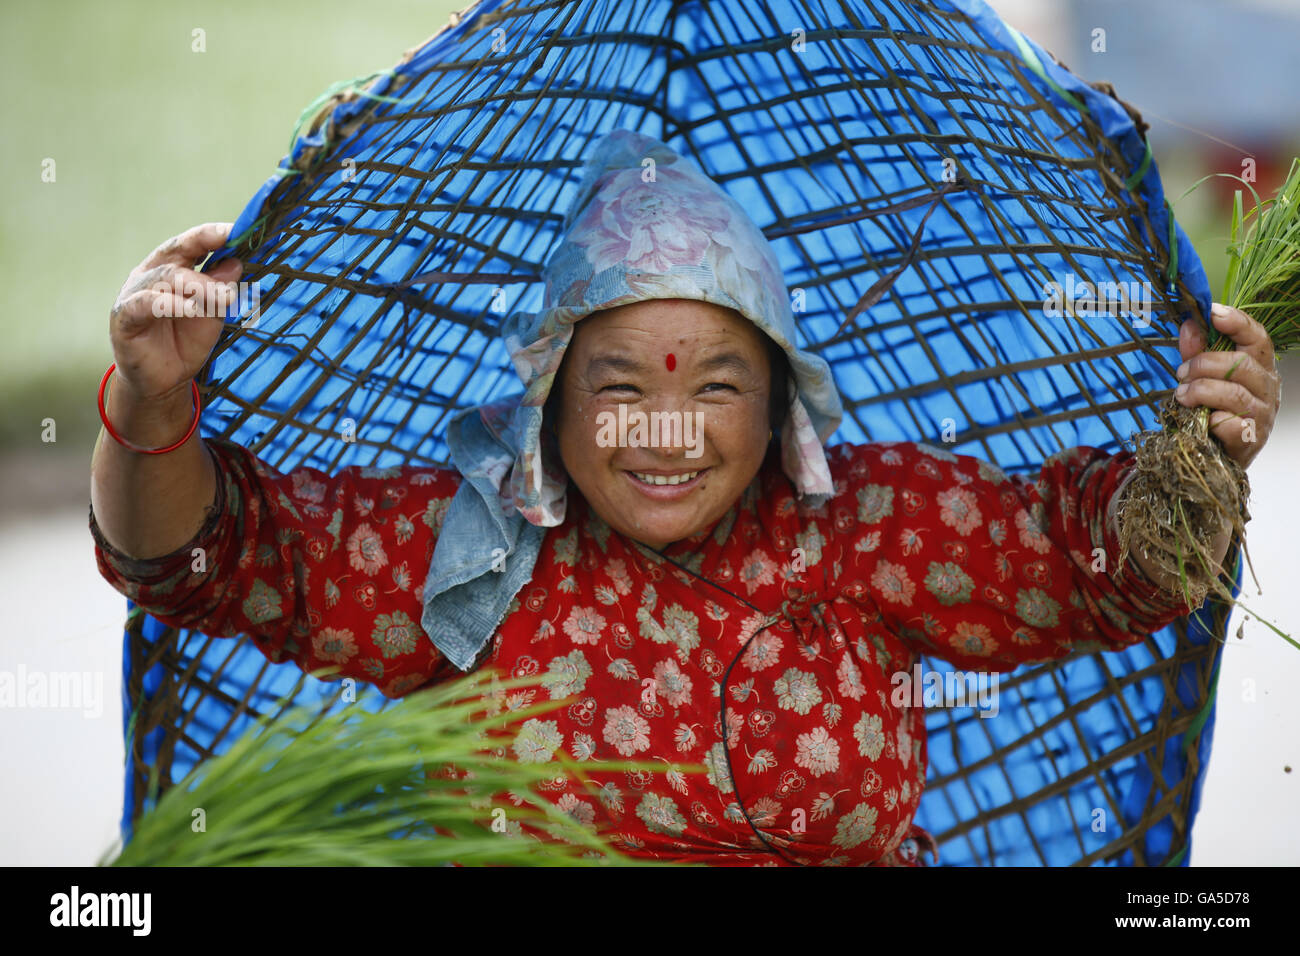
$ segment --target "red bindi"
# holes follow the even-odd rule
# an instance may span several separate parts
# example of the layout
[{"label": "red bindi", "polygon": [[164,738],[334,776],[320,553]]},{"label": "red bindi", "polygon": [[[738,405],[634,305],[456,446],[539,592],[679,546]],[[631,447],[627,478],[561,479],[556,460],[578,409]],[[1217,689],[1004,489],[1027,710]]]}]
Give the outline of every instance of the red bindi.
[{"label": "red bindi", "polygon": [[674,371],[676,364],[676,360],[673,353],[668,353],[666,357],[666,366],[668,371]]}]

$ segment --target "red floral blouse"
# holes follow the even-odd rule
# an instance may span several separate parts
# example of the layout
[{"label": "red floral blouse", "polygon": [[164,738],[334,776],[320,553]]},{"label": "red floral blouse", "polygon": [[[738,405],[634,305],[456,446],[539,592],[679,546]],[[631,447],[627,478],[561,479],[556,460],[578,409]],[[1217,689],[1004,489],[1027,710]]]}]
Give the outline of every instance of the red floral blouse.
[{"label": "red floral blouse", "polygon": [[[480,660],[516,676],[538,675],[540,688],[509,695],[507,708],[527,707],[543,694],[572,703],[519,724],[508,748],[519,761],[548,762],[562,751],[573,759],[662,761],[662,770],[594,774],[595,791],[560,776],[541,792],[577,821],[600,830],[631,855],[667,861],[742,864],[919,865],[934,841],[912,822],[927,775],[924,713],[911,693],[894,693],[924,652],[964,670],[1003,671],[1089,649],[1123,649],[1190,610],[1131,569],[1116,582],[1117,543],[1104,520],[1106,505],[1133,458],[1079,447],[1051,456],[1036,478],[1008,475],[981,461],[917,443],[837,444],[828,454],[836,495],[822,509],[800,509],[774,449],[734,507],[708,530],[656,553],[611,529],[570,485],[567,520],[548,531],[531,580],[516,597]],[[194,540],[168,557],[136,562],[110,547],[90,515],[99,568],[108,582],[162,622],[220,636],[247,634],[272,662],[291,661],[306,671],[333,666],[395,698],[458,673],[420,628],[423,585],[440,525],[461,477],[453,470],[411,467],[279,473],[236,444],[208,440],[219,473],[217,505]]]}]

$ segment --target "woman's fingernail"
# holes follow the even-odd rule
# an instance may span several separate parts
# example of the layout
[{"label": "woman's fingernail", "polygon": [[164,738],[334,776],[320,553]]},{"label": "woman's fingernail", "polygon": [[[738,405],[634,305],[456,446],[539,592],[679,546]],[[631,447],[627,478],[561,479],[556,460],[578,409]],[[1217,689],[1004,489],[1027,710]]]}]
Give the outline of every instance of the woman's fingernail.
[{"label": "woman's fingernail", "polygon": [[1176,370],[1176,378],[1180,380],[1187,376],[1189,369],[1189,362],[1184,361]]},{"label": "woman's fingernail", "polygon": [[1216,302],[1212,304],[1211,313],[1215,318],[1222,318],[1228,315],[1228,309],[1226,305]]},{"label": "woman's fingernail", "polygon": [[1180,384],[1175,390],[1175,396],[1179,398],[1185,397],[1188,389],[1188,386],[1185,384]]}]

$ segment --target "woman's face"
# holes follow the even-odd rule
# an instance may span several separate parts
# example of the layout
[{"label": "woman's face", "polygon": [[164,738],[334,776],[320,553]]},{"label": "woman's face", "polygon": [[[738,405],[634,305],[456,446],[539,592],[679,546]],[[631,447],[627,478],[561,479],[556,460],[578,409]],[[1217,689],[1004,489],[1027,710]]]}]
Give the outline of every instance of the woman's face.
[{"label": "woman's face", "polygon": [[577,322],[557,387],[560,391],[556,429],[561,457],[570,478],[600,517],[615,530],[657,549],[703,531],[723,516],[755,476],[765,455],[769,433],[770,365],[763,333],[733,310],[694,300],[664,299],[641,301],[596,313]]}]

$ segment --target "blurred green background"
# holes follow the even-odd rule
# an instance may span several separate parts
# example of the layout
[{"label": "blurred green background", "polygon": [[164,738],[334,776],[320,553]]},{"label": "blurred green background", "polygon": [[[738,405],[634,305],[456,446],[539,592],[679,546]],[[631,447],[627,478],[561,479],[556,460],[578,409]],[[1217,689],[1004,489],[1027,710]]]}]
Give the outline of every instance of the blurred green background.
[{"label": "blurred green background", "polygon": [[[436,32],[469,0],[384,0],[381,8],[351,0],[204,3],[194,0],[5,0],[0,7],[0,75],[3,79],[0,227],[0,409],[0,457],[42,450],[41,420],[55,418],[59,457],[78,449],[88,462],[98,423],[94,392],[111,359],[107,315],[128,272],[162,240],[204,220],[232,221],[288,150],[290,133],[302,109],[333,82],[392,66],[402,54]],[[42,182],[43,162],[54,159],[56,181]],[[203,29],[206,52],[193,52],[195,29]]]}]

